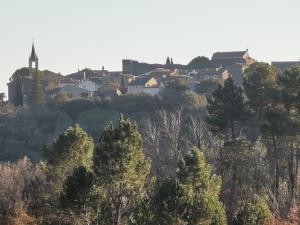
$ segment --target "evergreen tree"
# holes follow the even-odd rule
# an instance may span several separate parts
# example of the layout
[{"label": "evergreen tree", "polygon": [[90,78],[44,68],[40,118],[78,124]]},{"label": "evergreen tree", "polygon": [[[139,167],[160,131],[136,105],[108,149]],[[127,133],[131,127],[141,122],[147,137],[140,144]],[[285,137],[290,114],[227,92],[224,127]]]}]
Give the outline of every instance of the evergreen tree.
[{"label": "evergreen tree", "polygon": [[219,134],[229,135],[231,139],[235,139],[237,134],[235,129],[236,123],[241,121],[245,112],[244,103],[243,92],[241,88],[236,86],[233,79],[230,77],[224,82],[224,86],[218,85],[217,89],[212,93],[212,97],[208,100],[208,104],[207,108],[209,113],[208,123],[212,126],[212,130]]},{"label": "evergreen tree", "polygon": [[117,127],[109,126],[104,131],[101,136],[99,145],[96,149],[94,157],[94,169],[98,180],[98,184],[105,190],[104,197],[105,199],[102,203],[101,221],[105,224],[112,224],[117,225],[126,223],[133,211],[134,207],[145,194],[145,188],[146,178],[150,172],[150,161],[146,160],[143,152],[141,136],[138,131],[137,125],[126,118],[125,120],[121,114]]},{"label": "evergreen tree", "polygon": [[[290,68],[283,74],[278,77],[278,82],[281,93],[281,100],[285,107],[286,112],[284,122],[288,121],[288,124],[284,130],[284,136],[288,136],[291,140],[291,147],[296,143],[299,143],[299,136],[298,132],[300,124],[300,70],[300,66]],[[297,188],[298,170],[298,165],[300,165],[300,157],[296,156],[300,154],[300,151],[292,147],[286,150],[289,152],[287,159],[286,159],[288,167],[288,176],[285,176],[289,180],[287,181],[289,190],[289,200],[290,202],[294,201],[295,193]]]},{"label": "evergreen tree", "polygon": [[170,58],[168,57],[167,56],[166,62],[166,66],[170,66],[171,64]]},{"label": "evergreen tree", "polygon": [[300,96],[300,66],[296,67],[289,68],[284,74],[283,74],[278,77],[278,81],[282,94],[282,100],[284,103],[286,107],[292,115],[293,116],[299,116],[300,110],[300,100],[299,102]]},{"label": "evergreen tree", "polygon": [[263,199],[256,195],[254,197],[244,202],[240,208],[237,212],[234,218],[233,223],[235,225],[264,225],[269,218],[270,218],[271,214],[267,204]]},{"label": "evergreen tree", "polygon": [[271,106],[274,100],[277,96],[276,96],[278,89],[277,79],[278,77],[278,72],[276,68],[265,63],[255,63],[248,68],[245,72],[244,76],[243,85],[245,92],[248,98],[248,102],[250,109],[256,112],[260,116],[267,109]]},{"label": "evergreen tree", "polygon": [[188,65],[186,66],[190,69],[198,69],[209,68],[213,65],[212,64],[209,58],[203,56],[199,56],[190,61]]},{"label": "evergreen tree", "polygon": [[281,92],[278,83],[278,71],[274,67],[264,63],[257,63],[250,66],[249,70],[246,70],[243,84],[244,86],[245,92],[248,98],[248,103],[249,107],[252,111],[260,129],[263,139],[268,145],[268,154],[271,166],[271,170],[273,171],[273,190],[276,196],[278,196],[280,169],[279,162],[284,153],[282,152],[283,148],[279,148],[280,139],[284,138],[291,128],[293,128],[293,124],[281,100]]},{"label": "evergreen tree", "polygon": [[226,216],[224,206],[219,200],[219,195],[221,182],[220,178],[211,174],[211,167],[206,163],[204,155],[199,149],[193,148],[191,151],[178,165],[177,178],[173,180],[166,180],[159,189],[152,203],[155,217],[152,224],[168,225],[171,224],[183,224],[198,225],[202,224],[209,225],[226,225]]},{"label": "evergreen tree", "polygon": [[60,196],[60,204],[63,210],[65,210],[67,214],[71,215],[75,215],[77,221],[82,221],[82,224],[88,224],[96,217],[97,213],[97,207],[98,203],[97,200],[96,195],[93,189],[94,181],[94,177],[93,173],[89,171],[84,167],[80,166],[74,170],[72,174],[66,179],[64,183],[62,192]]},{"label": "evergreen tree", "polygon": [[35,69],[32,70],[29,72],[32,73],[33,81],[33,88],[31,93],[29,97],[28,95],[28,99],[29,105],[34,106],[42,104],[44,101],[44,87],[43,83],[44,78],[43,73]]},{"label": "evergreen tree", "polygon": [[92,138],[87,135],[87,133],[82,130],[78,124],[76,124],[69,128],[62,134],[58,138],[53,144],[51,149],[46,151],[46,155],[48,156],[48,161],[50,168],[50,170],[57,179],[64,179],[72,173],[74,169],[80,166],[84,166],[87,170],[91,170],[93,162],[92,163],[93,156],[94,146]]}]

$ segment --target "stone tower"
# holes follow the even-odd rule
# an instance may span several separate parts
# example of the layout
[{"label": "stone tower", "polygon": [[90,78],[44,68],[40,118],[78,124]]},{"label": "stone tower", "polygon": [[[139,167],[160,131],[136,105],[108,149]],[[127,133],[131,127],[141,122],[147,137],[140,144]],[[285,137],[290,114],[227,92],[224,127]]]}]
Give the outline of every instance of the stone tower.
[{"label": "stone tower", "polygon": [[38,69],[38,57],[35,51],[34,43],[33,42],[32,47],[31,54],[29,58],[29,68],[32,69],[33,67],[33,62],[35,65],[35,67],[33,68]]}]

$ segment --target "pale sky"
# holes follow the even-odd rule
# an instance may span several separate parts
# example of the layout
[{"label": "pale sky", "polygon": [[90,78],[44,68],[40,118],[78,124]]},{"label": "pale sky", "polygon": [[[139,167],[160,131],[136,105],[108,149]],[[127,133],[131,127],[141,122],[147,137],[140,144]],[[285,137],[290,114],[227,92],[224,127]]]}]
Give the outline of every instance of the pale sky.
[{"label": "pale sky", "polygon": [[7,91],[7,83],[9,78],[16,69],[27,66],[31,47],[32,39],[34,39],[41,69],[45,69],[66,74],[85,68],[99,69],[103,66],[109,70],[121,70],[121,62],[123,58],[135,59],[146,62],[164,63],[167,56],[173,57],[174,63],[186,64],[193,58],[202,54],[210,58],[214,51],[225,51],[244,50],[249,47],[251,56],[261,61],[300,60],[300,0],[135,0],[0,0],[0,92]]}]

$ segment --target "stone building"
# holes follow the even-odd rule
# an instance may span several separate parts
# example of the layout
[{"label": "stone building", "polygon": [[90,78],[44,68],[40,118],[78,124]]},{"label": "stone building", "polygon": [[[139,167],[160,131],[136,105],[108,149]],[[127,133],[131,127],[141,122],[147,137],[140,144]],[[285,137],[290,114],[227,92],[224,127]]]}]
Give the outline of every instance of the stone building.
[{"label": "stone building", "polygon": [[228,70],[230,74],[237,84],[241,85],[243,80],[243,74],[245,70],[246,69],[252,64],[256,61],[254,59],[250,57],[248,49],[244,51],[220,52],[218,52],[214,53],[211,60],[213,66],[217,68],[219,67],[224,68]]},{"label": "stone building", "polygon": [[57,88],[60,81],[65,78],[61,74],[52,72],[48,70],[40,71],[39,68],[39,60],[35,48],[34,43],[32,46],[31,53],[29,57],[29,63],[28,67],[26,67],[16,70],[10,78],[8,85],[8,101],[16,106],[20,106],[27,105],[29,98],[33,92],[35,82],[34,77],[38,74],[41,78],[41,84],[44,91],[52,89]]},{"label": "stone building", "polygon": [[248,50],[244,51],[240,51],[224,52],[218,52],[214,53],[211,60],[213,65],[214,65],[217,67],[226,67],[230,66],[234,64],[240,64],[251,65],[254,61],[250,56]]},{"label": "stone building", "polygon": [[147,94],[154,95],[158,94],[159,90],[159,86],[158,83],[155,78],[151,77],[145,77],[141,78],[137,78],[130,83],[128,85],[127,90],[127,94],[138,94],[145,93]]}]

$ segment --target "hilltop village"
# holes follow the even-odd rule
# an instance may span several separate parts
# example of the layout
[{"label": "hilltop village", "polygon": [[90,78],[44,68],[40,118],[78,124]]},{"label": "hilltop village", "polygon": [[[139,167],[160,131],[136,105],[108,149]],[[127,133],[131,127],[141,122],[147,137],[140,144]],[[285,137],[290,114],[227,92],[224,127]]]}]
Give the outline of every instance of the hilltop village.
[{"label": "hilltop village", "polygon": [[32,45],[28,65],[15,71],[10,78],[8,85],[8,103],[2,93],[0,96],[0,225],[110,225],[200,225],[296,225],[300,222],[300,61],[273,62],[269,63],[258,62],[247,50],[241,51],[215,52],[212,57],[198,56],[185,65],[176,63],[173,57],[167,57],[166,62],[161,64],[150,64],[127,59],[122,60],[122,71],[108,71],[103,66],[100,70],[85,69],[66,75],[39,68],[40,62],[35,46]]},{"label": "hilltop village", "polygon": [[[172,58],[168,57],[165,64],[155,64],[143,63],[133,60],[124,59],[122,62],[122,71],[108,71],[103,67],[99,70],[87,69],[79,70],[71,74],[63,76],[62,74],[53,72],[49,70],[39,71],[39,59],[33,43],[29,61],[29,66],[19,69],[12,75],[8,84],[8,94],[9,102],[16,106],[27,105],[34,89],[35,84],[37,80],[34,74],[39,73],[41,82],[42,90],[47,98],[52,98],[58,95],[64,94],[73,99],[83,98],[104,97],[111,97],[123,95],[138,94],[142,94],[157,95],[164,89],[170,85],[184,86],[187,90],[194,91],[201,83],[209,81],[221,82],[227,79],[231,76],[238,85],[242,84],[243,72],[252,64],[257,61],[251,57],[248,50],[242,51],[216,52],[210,59],[206,57],[196,57],[187,65],[183,65],[174,63]],[[284,71],[289,67],[295,65],[300,65],[299,61],[290,62],[272,62],[279,70]]]}]

